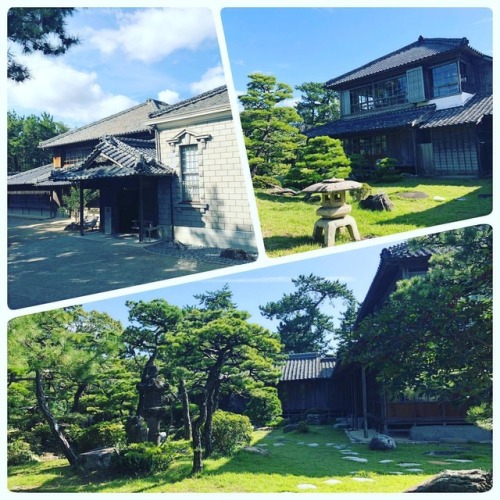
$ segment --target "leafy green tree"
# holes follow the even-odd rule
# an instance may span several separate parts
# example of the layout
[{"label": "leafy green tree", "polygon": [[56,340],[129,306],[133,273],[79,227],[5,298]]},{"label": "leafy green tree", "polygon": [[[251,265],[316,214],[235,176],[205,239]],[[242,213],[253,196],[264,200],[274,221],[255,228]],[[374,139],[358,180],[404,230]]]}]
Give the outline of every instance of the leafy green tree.
[{"label": "leafy green tree", "polygon": [[40,116],[31,115],[26,117],[19,116],[13,111],[8,111],[7,118],[8,134],[7,157],[8,173],[11,174],[22,172],[51,163],[53,154],[38,147],[39,143],[67,131],[68,127],[59,122],[55,122],[51,115],[44,113]]},{"label": "leafy green tree", "polygon": [[[69,36],[66,31],[66,18],[74,14],[76,10],[75,8],[9,8],[7,18],[8,41],[19,45],[24,54],[31,54],[35,52],[39,52],[45,55],[55,56],[63,54],[71,47],[79,42],[78,38]],[[17,61],[12,50],[8,49],[8,67],[7,75],[9,79],[18,82],[22,82],[30,78],[30,73],[28,68]]]},{"label": "leafy green tree", "polygon": [[[59,422],[74,411],[81,394],[105,373],[108,362],[115,352],[116,340],[121,330],[120,324],[104,314],[96,312],[86,313],[79,306],[29,315],[11,320],[8,327],[9,419],[10,425],[28,420],[33,412],[30,408],[15,406],[15,404],[27,399],[29,395],[35,395],[36,409],[48,426],[52,435],[71,465],[76,464],[76,455]],[[11,401],[11,388],[14,394]]]},{"label": "leafy green tree", "polygon": [[[69,195],[64,197],[64,205],[69,211],[70,214],[78,224],[80,220],[80,187],[71,186],[69,193]],[[93,200],[97,199],[99,195],[99,191],[95,190],[87,189],[83,189],[83,201],[84,207],[88,208],[90,204]]]},{"label": "leafy green tree", "polygon": [[[192,474],[200,474],[203,469],[203,456],[209,456],[212,450],[212,417],[218,406],[219,397],[223,386],[237,387],[244,384],[243,380],[252,380],[262,384],[275,382],[279,375],[276,365],[281,347],[277,337],[261,326],[247,322],[250,315],[231,306],[232,302],[223,289],[219,298],[217,293],[208,296],[203,294],[198,296],[200,306],[186,308],[183,323],[175,334],[170,335],[169,347],[174,354],[192,374],[191,390],[200,413],[193,423],[193,446],[194,452]],[[228,307],[218,308],[217,303]]]},{"label": "leafy green tree", "polygon": [[329,178],[347,178],[351,172],[350,161],[345,154],[340,140],[324,136],[318,136],[308,140],[306,144],[299,149],[298,154],[298,159],[288,172],[285,181],[286,185],[302,189],[307,186]]},{"label": "leafy green tree", "polygon": [[437,250],[430,262],[430,268],[427,274],[400,281],[387,302],[379,311],[364,319],[344,343],[345,358],[362,364],[373,369],[389,393],[396,394],[408,389],[460,400],[470,406],[485,404],[491,405],[492,391],[492,316],[493,312],[492,293],[492,231],[490,226],[475,226],[418,239],[410,243],[414,248],[428,247]]},{"label": "leafy green tree", "polygon": [[340,101],[338,92],[325,87],[323,83],[311,82],[306,82],[301,85],[294,87],[301,92],[300,100],[295,106],[298,113],[302,120],[302,129],[307,130],[327,123],[340,118]]},{"label": "leafy green tree", "polygon": [[[311,274],[307,276],[303,275],[291,280],[297,289],[292,293],[286,294],[278,301],[269,303],[260,307],[261,312],[265,318],[279,320],[277,330],[282,342],[287,353],[324,352],[331,347],[330,343],[333,336],[337,331],[332,313],[332,309],[340,303],[345,305],[348,309],[353,307],[355,299],[352,293],[345,285],[336,280],[332,281]],[[330,306],[328,311],[322,310],[326,306]]]},{"label": "leafy green tree", "polygon": [[239,97],[244,109],[241,115],[241,120],[252,177],[256,175],[278,175],[286,173],[296,156],[296,149],[305,139],[297,127],[301,120],[295,109],[284,104],[286,100],[293,98],[293,91],[289,85],[277,82],[274,76],[255,73],[248,76],[250,80],[247,86],[247,93]]}]

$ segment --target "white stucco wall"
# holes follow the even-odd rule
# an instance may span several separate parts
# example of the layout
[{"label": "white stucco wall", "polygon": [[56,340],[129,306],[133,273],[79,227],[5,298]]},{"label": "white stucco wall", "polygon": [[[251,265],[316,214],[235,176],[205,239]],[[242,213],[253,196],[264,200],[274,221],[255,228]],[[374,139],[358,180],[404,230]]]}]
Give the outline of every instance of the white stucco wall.
[{"label": "white stucco wall", "polygon": [[[222,248],[233,247],[255,251],[256,245],[247,189],[242,167],[233,121],[229,116],[210,119],[209,117],[200,123],[159,125],[159,137],[161,162],[176,169],[177,174],[173,186],[173,212],[175,239],[186,244],[218,247]],[[201,196],[199,204],[182,203],[180,182],[181,172],[179,151],[181,145],[198,144]],[[171,234],[171,225],[168,189],[168,181],[159,192],[160,216],[160,224],[166,227],[168,234]]]}]

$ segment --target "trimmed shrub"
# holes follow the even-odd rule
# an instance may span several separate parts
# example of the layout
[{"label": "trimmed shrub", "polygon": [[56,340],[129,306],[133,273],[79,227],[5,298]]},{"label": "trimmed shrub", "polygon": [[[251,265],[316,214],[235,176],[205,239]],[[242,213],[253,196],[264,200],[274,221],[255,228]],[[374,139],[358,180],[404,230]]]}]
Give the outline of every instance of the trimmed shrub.
[{"label": "trimmed shrub", "polygon": [[301,421],[297,423],[297,432],[303,433],[307,433],[309,432],[309,428],[306,422],[305,421]]},{"label": "trimmed shrub", "polygon": [[30,444],[20,439],[17,439],[12,442],[8,443],[7,452],[7,462],[9,466],[22,465],[31,462],[38,461],[38,457],[35,455],[31,449]]},{"label": "trimmed shrub", "polygon": [[101,422],[85,428],[80,428],[72,431],[73,439],[76,440],[79,452],[81,453],[89,451],[93,449],[111,446],[118,446],[126,442],[126,435],[124,426],[122,423],[114,422]]},{"label": "trimmed shrub", "polygon": [[398,180],[401,178],[401,174],[397,170],[397,160],[393,158],[387,158],[383,158],[376,161],[374,176],[377,181],[383,181],[390,182]]},{"label": "trimmed shrub", "polygon": [[237,448],[249,445],[251,440],[253,429],[250,419],[246,416],[220,410],[218,410],[213,414],[212,431],[212,443],[214,451],[223,455],[228,456],[234,454]]},{"label": "trimmed shrub", "polygon": [[362,183],[362,184],[361,188],[349,191],[351,198],[356,202],[358,202],[366,198],[370,195],[372,194],[372,187],[367,183]]},{"label": "trimmed shrub", "polygon": [[275,388],[266,387],[254,390],[251,394],[251,398],[249,402],[245,413],[250,419],[252,423],[257,426],[263,426],[268,425],[275,421],[282,414],[282,407]]},{"label": "trimmed shrub", "polygon": [[175,454],[171,447],[166,445],[157,446],[152,443],[147,442],[143,443],[133,443],[120,450],[119,454],[113,459],[113,468],[117,473],[125,475],[133,475],[137,476],[157,473],[167,470],[174,459]]},{"label": "trimmed shrub", "polygon": [[262,189],[268,188],[273,186],[277,186],[281,187],[282,184],[281,184],[280,180],[275,177],[266,175],[255,175],[252,180],[253,186],[256,188],[264,188]]}]

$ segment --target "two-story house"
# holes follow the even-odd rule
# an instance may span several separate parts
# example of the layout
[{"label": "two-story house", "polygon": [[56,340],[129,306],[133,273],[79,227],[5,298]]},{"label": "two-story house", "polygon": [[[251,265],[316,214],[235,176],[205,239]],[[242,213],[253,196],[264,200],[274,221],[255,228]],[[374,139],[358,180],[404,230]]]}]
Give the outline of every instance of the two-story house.
[{"label": "two-story house", "polygon": [[108,234],[138,231],[140,235],[152,230],[165,239],[176,240],[189,245],[212,246],[222,248],[232,247],[255,251],[256,247],[247,191],[226,87],[222,86],[173,105],[151,100],[122,112],[53,138],[40,144],[42,148],[50,148],[53,153],[53,169],[51,177],[54,182],[69,181],[83,189],[99,190],[100,218],[100,229]]},{"label": "two-story house", "polygon": [[308,137],[326,135],[341,139],[347,155],[361,154],[373,166],[377,159],[388,157],[395,158],[400,168],[410,173],[433,176],[447,176],[486,177],[492,174],[492,58],[473,49],[466,38],[425,38],[421,36],[417,41],[329,81],[324,85],[339,92],[341,107],[340,119],[308,131]]}]

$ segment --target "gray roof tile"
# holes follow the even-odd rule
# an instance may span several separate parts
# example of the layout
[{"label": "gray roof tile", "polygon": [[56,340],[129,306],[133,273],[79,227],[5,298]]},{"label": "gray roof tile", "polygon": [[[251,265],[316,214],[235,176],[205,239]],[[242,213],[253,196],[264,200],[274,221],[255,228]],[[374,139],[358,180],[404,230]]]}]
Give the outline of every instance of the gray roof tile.
[{"label": "gray roof tile", "polygon": [[[9,176],[7,180],[8,186],[54,186],[56,183],[50,180],[50,176],[53,168],[53,164],[48,164],[43,166]],[[58,185],[65,185],[70,183],[63,181],[58,183]]]},{"label": "gray roof tile", "polygon": [[93,140],[96,140],[105,135],[110,135],[119,136],[147,131],[151,129],[146,124],[150,114],[162,109],[169,105],[160,101],[149,99],[146,102],[95,122],[59,135],[40,143],[40,148],[46,148],[66,145]]},{"label": "gray roof tile", "polygon": [[420,37],[417,41],[393,52],[370,62],[356,69],[328,81],[326,85],[332,88],[341,87],[349,82],[399,67],[402,69],[407,66],[426,61],[449,52],[450,54],[458,50],[466,50],[482,56],[484,55],[469,46],[469,41],[465,38],[428,38]]},{"label": "gray roof tile", "polygon": [[150,118],[156,118],[161,116],[170,117],[207,110],[220,106],[229,106],[229,100],[227,86],[224,85],[203,93],[191,98],[152,113],[151,113]]},{"label": "gray roof tile", "polygon": [[105,136],[99,143],[88,157],[81,163],[72,167],[53,170],[52,179],[75,180],[84,180],[100,178],[126,177],[136,175],[147,175],[151,176],[162,175],[173,175],[175,170],[162,164],[157,159],[156,155],[155,140],[145,140],[130,138],[118,138],[111,136]]},{"label": "gray roof tile", "polygon": [[477,94],[468,100],[465,105],[447,109],[439,110],[432,114],[420,127],[423,128],[430,128],[463,124],[470,123],[476,124],[480,123],[485,116],[493,114],[493,96],[490,94]]},{"label": "gray roof tile", "polygon": [[336,360],[333,356],[323,356],[318,353],[302,353],[300,354],[289,354],[288,358],[282,369],[282,373],[280,381],[294,381],[301,380],[322,379],[331,378],[334,369]]}]

